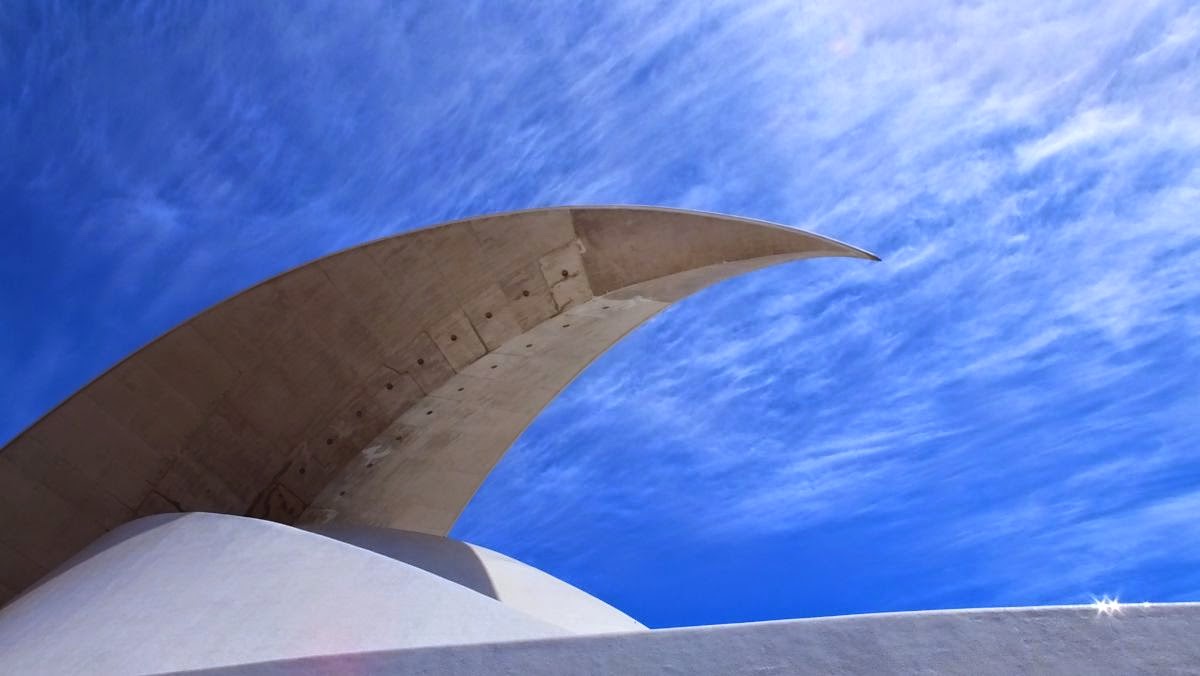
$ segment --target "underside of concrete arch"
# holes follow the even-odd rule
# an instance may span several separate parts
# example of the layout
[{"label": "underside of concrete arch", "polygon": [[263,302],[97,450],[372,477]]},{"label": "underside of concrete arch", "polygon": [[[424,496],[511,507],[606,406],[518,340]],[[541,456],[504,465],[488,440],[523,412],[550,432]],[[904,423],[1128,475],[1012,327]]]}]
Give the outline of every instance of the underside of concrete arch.
[{"label": "underside of concrete arch", "polygon": [[9,598],[105,532],[133,518],[157,513],[203,511],[255,516],[285,523],[366,525],[444,535],[503,453],[542,408],[597,356],[652,315],[703,286],[767,265],[824,255],[873,259],[872,254],[814,234],[736,217],[646,207],[571,207],[534,210],[463,220],[397,235],[328,256],[263,282],[194,317],[127,358],[65,401],[0,451],[0,595]]}]

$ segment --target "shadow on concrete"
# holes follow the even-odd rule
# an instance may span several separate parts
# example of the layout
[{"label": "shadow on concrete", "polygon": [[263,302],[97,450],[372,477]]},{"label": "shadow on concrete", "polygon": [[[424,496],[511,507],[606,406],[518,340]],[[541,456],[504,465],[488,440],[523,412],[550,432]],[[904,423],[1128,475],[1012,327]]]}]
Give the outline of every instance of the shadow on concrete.
[{"label": "shadow on concrete", "polygon": [[[313,533],[373,552],[426,571],[499,601],[497,590],[478,554],[466,544],[455,540],[419,533],[392,529],[360,526],[307,528]],[[64,573],[111,548],[128,542],[179,519],[188,517],[189,513],[168,513],[144,517],[124,524],[109,532],[58,566],[5,604],[9,605]]]},{"label": "shadow on concrete", "polygon": [[457,540],[419,533],[378,527],[356,526],[321,526],[309,529],[311,532],[377,553],[403,563],[411,565],[470,589],[493,599],[500,600],[496,589],[481,559],[471,547]]},{"label": "shadow on concrete", "polygon": [[120,545],[159,527],[186,516],[186,513],[167,513],[148,516],[126,522],[109,531],[83,549],[53,568],[49,572],[8,600],[0,605],[0,609],[6,608],[66,572],[113,547]]}]

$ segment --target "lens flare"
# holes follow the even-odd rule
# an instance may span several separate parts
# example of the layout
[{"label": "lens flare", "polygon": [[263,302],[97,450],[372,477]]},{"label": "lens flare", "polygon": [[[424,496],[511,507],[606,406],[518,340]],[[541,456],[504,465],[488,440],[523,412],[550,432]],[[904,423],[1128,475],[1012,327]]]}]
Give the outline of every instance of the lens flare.
[{"label": "lens flare", "polygon": [[1097,616],[1106,616],[1110,617],[1121,614],[1122,610],[1121,605],[1118,598],[1105,595],[1099,598],[1093,597],[1092,604],[1095,608],[1097,612]]}]

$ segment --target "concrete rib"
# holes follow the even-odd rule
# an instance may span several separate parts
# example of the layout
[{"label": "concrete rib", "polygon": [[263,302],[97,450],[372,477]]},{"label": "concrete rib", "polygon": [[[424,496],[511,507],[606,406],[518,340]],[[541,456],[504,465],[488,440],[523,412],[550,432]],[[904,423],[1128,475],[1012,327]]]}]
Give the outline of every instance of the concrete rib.
[{"label": "concrete rib", "polygon": [[512,440],[563,387],[604,350],[665,306],[711,283],[768,264],[823,255],[876,259],[862,250],[810,233],[730,216],[645,207],[562,207],[473,218],[408,232],[333,254],[263,282],[194,317],[127,358],[54,409],[0,451],[0,593],[11,597],[104,532],[134,517],[173,511],[205,511],[256,516],[286,523],[343,522],[444,534]]}]

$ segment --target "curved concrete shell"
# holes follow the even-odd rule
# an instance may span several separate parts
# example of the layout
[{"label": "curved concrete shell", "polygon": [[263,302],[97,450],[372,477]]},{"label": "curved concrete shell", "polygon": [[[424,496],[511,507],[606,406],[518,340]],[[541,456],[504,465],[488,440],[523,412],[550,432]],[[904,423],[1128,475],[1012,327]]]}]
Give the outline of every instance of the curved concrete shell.
[{"label": "curved concrete shell", "polygon": [[[495,600],[528,616],[562,628],[574,634],[589,634],[643,631],[647,628],[623,612],[569,584],[522,562],[481,546],[444,537],[383,528],[340,525],[315,530],[318,534],[368,550],[421,569]],[[4,618],[0,614],[0,627]]]},{"label": "curved concrete shell", "polygon": [[542,676],[584,674],[728,676],[732,674],[891,675],[1011,676],[1017,674],[1110,676],[1195,674],[1200,663],[1200,642],[1195,639],[1200,623],[1200,604],[1130,605],[1115,616],[1099,615],[1092,606],[1066,606],[906,612],[708,626],[622,634],[539,639],[492,644],[424,648],[271,662],[191,672],[213,676],[322,676],[329,673]]},{"label": "curved concrete shell", "polygon": [[593,359],[633,328],[671,303],[713,282],[770,264],[821,255],[875,258],[864,251],[812,234],[741,218],[652,208],[590,207],[534,210],[463,220],[383,239],[324,258],[268,280],[196,316],[129,357],[60,405],[0,451],[0,595],[10,597],[108,530],[137,516],[179,510],[253,515],[286,523],[354,523],[444,535],[501,455],[538,412]]},{"label": "curved concrete shell", "polygon": [[[101,538],[0,612],[0,672],[8,674],[146,674],[303,657],[434,646],[502,642],[578,634],[422,569],[339,541],[268,521],[223,515],[194,513],[152,516],[126,524]],[[567,585],[542,587],[549,604]]]},{"label": "curved concrete shell", "polygon": [[[123,525],[94,543],[0,613],[0,674],[143,673],[280,674],[751,674],[1139,674],[1194,673],[1200,660],[1200,604],[1091,606],[887,613],[646,631],[614,609],[541,572],[480,548],[437,537],[338,527],[333,534],[356,541],[356,545],[258,519],[197,513],[153,516]],[[516,597],[504,598],[512,584],[529,587]]]}]

